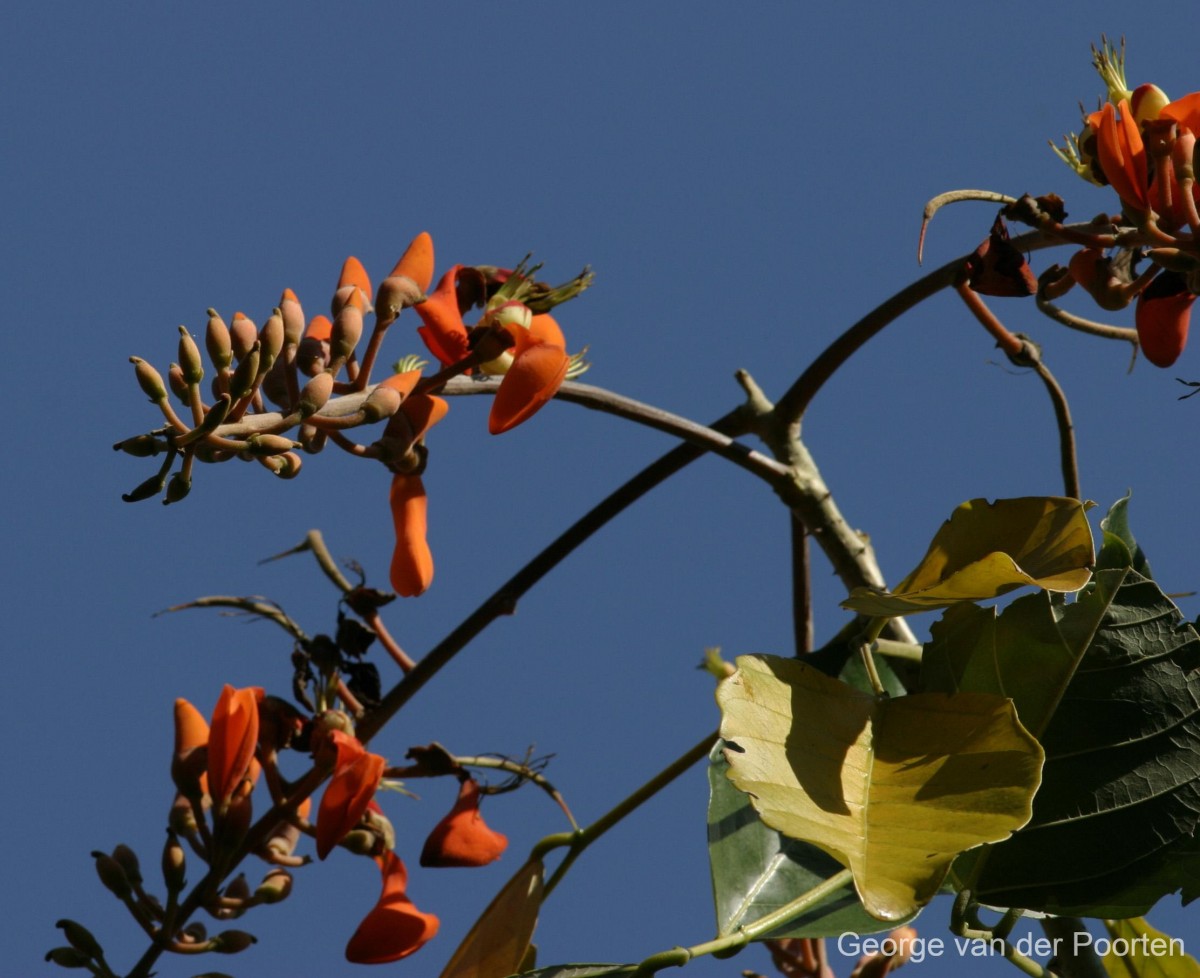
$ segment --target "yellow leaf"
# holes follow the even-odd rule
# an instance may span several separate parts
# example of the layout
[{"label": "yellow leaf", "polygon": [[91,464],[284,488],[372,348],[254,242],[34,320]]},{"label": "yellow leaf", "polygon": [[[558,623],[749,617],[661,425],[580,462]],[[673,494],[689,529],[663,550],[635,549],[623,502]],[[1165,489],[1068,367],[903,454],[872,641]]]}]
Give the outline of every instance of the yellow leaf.
[{"label": "yellow leaf", "polygon": [[543,863],[539,860],[532,860],[520,868],[486,908],[443,970],[441,978],[502,978],[519,973],[530,949],[542,899],[543,887]]},{"label": "yellow leaf", "polygon": [[1092,538],[1085,514],[1090,505],[1064,497],[1026,497],[992,501],[977,499],[961,504],[939,530],[920,564],[891,592],[868,588],[855,588],[841,606],[874,617],[893,617],[969,601],[991,598],[1021,586],[1032,585],[1051,591],[1075,591],[1087,584],[1094,561]]},{"label": "yellow leaf", "polygon": [[1169,937],[1148,924],[1143,917],[1104,921],[1111,943],[1102,958],[1102,964],[1110,978],[1200,978],[1200,963],[1184,951],[1182,940]]},{"label": "yellow leaf", "polygon": [[721,730],[733,784],[748,795],[765,823],[785,835],[819,846],[852,871],[858,894],[867,912],[887,922],[910,916],[934,896],[956,855],[970,848],[1004,839],[1029,820],[1044,756],[1040,745],[1020,724],[1010,700],[985,693],[922,693],[891,699],[866,694],[825,675],[800,660],[763,656],[739,656],[737,673],[718,687],[717,698],[723,714]]}]

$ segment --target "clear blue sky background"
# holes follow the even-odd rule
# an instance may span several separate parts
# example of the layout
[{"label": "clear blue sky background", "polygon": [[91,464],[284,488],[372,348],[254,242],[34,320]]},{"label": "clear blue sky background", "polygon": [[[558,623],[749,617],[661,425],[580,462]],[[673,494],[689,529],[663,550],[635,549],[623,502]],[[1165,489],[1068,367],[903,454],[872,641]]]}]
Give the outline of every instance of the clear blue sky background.
[{"label": "clear blue sky background", "polygon": [[[113,4],[9,4],[0,36],[5,186],[0,243],[9,343],[2,586],[6,625],[0,861],[6,891],[0,978],[40,975],[63,915],[93,925],[117,967],[128,967],[143,947],[138,931],[94,878],[88,851],[129,843],[154,873],[168,807],[172,699],[184,695],[208,712],[224,681],[287,693],[289,641],[273,628],[198,612],[151,618],[158,609],[208,593],[269,594],[314,633],[334,627],[335,593],[305,558],[257,566],[319,526],[337,555],[358,560],[382,586],[391,547],[386,471],[329,450],[287,484],[250,465],[203,469],[182,506],[120,501],[152,468],[109,447],[157,423],[126,362],[133,353],[166,368],[180,323],[201,332],[206,306],[263,319],[286,286],[319,312],[348,253],[379,278],[418,230],[433,233],[439,262],[510,264],[532,249],[554,279],[592,264],[598,284],[559,316],[573,348],[591,345],[592,382],[705,421],[738,403],[737,367],[777,396],[839,331],[914,277],[919,211],[930,195],[960,187],[1062,194],[1076,220],[1112,207],[1110,195],[1077,181],[1047,149],[1102,92],[1087,53],[1101,32],[1129,37],[1132,83],[1154,79],[1174,96],[1197,88],[1194,10],[1133,19],[1129,3],[1047,4],[568,3]],[[582,819],[592,819],[717,724],[710,680],[695,668],[706,645],[738,652],[790,652],[787,517],[766,487],[725,463],[706,459],[608,527],[475,643],[375,744],[398,760],[409,746],[437,739],[459,752],[555,753],[551,774]],[[1061,491],[1049,404],[1036,380],[1001,364],[991,342],[951,297],[938,297],[885,332],[826,388],[808,416],[804,435],[849,521],[870,535],[889,580],[906,573],[953,506],[966,499]],[[486,435],[484,399],[459,400],[432,439],[427,481],[437,578],[428,595],[390,608],[389,623],[406,649],[423,653],[571,519],[672,444],[666,437],[561,403],[503,439]],[[1104,506],[1133,487],[1133,524],[1166,591],[1197,589],[1196,401],[1178,403],[1175,374],[1200,379],[1200,350],[1188,350],[1176,370],[1128,369],[1128,348],[1080,336],[1039,318],[1031,302],[997,301],[1008,325],[1034,335],[1069,394],[1077,423],[1084,493]],[[543,912],[540,961],[629,960],[712,936],[704,830],[705,778],[697,769],[583,857]],[[350,973],[343,944],[378,893],[375,867],[342,853],[298,874],[295,896],[246,920],[262,943],[238,959],[161,963],[163,978],[215,968],[264,977]],[[443,936],[394,972],[432,975],[529,845],[563,824],[542,796],[528,790],[491,804],[488,818],[513,839],[509,855],[486,871],[413,871],[412,896],[443,919]],[[938,216],[927,247],[927,264],[969,251],[987,234],[991,208],[967,204]],[[408,861],[451,800],[449,785],[427,785],[422,802],[388,801]],[[819,639],[840,628],[842,588],[820,563],[815,574]],[[686,973],[727,978],[769,965],[758,947],[731,961],[698,960]],[[1171,898],[1151,919],[1200,946],[1195,913]],[[937,902],[917,923],[924,935],[945,937],[946,905]],[[391,356],[421,349],[403,319],[388,338]],[[962,973],[954,957],[923,966],[929,975]]]}]

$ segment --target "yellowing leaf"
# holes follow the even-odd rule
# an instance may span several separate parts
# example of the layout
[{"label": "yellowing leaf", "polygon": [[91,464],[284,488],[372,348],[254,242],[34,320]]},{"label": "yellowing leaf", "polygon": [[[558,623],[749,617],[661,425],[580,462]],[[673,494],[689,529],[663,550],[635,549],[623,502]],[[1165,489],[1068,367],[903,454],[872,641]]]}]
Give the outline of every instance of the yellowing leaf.
[{"label": "yellowing leaf", "polygon": [[868,588],[855,588],[841,606],[867,615],[892,617],[992,597],[1030,584],[1051,591],[1076,591],[1087,583],[1094,560],[1091,532],[1084,514],[1089,505],[1065,497],[1027,497],[992,501],[977,499],[961,504],[939,530],[920,564],[891,592]]},{"label": "yellowing leaf", "polygon": [[1112,943],[1102,958],[1104,969],[1111,978],[1200,978],[1200,963],[1184,951],[1182,940],[1171,938],[1151,926],[1142,917],[1117,920],[1106,920],[1105,925]]},{"label": "yellowing leaf", "polygon": [[483,912],[443,970],[441,978],[503,978],[520,972],[530,947],[540,908],[543,890],[543,863],[539,860],[531,860],[519,869]]},{"label": "yellowing leaf", "polygon": [[1043,754],[1038,742],[1020,725],[1010,700],[986,693],[916,694],[893,699],[877,698],[830,678],[800,660],[763,656],[739,656],[737,673],[718,687],[717,698],[723,714],[721,730],[733,784],[748,795],[765,823],[783,834],[818,846],[851,870],[862,905],[879,920],[893,921],[910,915],[934,896],[955,856],[972,847],[1004,839],[1030,819],[1032,797],[1039,785]]}]

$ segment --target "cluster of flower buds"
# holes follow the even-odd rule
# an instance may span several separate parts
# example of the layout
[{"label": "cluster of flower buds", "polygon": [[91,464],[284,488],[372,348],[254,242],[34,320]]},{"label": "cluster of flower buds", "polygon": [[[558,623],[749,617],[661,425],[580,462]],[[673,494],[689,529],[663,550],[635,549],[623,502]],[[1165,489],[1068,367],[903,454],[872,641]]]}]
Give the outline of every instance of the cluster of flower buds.
[{"label": "cluster of flower buds", "polygon": [[[295,292],[288,287],[260,329],[240,311],[228,323],[211,309],[203,339],[212,372],[207,392],[202,388],[207,373],[199,345],[184,326],[179,328],[178,361],[167,370],[167,380],[144,359],[132,358],[138,383],[163,414],[165,426],[118,443],[115,448],[137,456],[167,455],[158,472],[122,498],[129,502],[161,495],[167,504],[182,499],[190,491],[194,461],[255,460],[282,479],[299,474],[302,454],[315,454],[329,442],[354,455],[379,460],[393,473],[390,498],[396,541],[390,576],[395,591],[404,597],[423,594],[433,578],[433,560],[426,538],[426,495],[421,476],[427,463],[426,435],[449,409],[437,393],[453,376],[500,377],[488,422],[491,434],[507,432],[532,416],[570,379],[588,368],[581,354],[568,355],[564,335],[549,310],[586,290],[593,278],[587,270],[555,287],[534,278],[539,267],[451,266],[428,295],[435,269],[432,238],[422,231],[373,293],[367,270],[354,256],[345,260],[327,316],[307,317]],[[398,360],[390,376],[373,385],[371,377],[386,331],[409,306],[415,308],[422,323],[417,332],[441,368],[431,376],[422,374],[424,363],[411,356]],[[347,430],[383,422],[383,433],[367,446],[350,441]],[[375,321],[360,358],[359,348],[370,314]],[[475,307],[482,311],[477,323],[468,326],[463,317]]]},{"label": "cluster of flower buds", "polygon": [[[1132,231],[1115,236],[1101,233],[1071,260],[1068,270],[1048,285],[1048,298],[1055,298],[1077,283],[1086,289],[1103,310],[1122,309],[1136,299],[1135,320],[1140,348],[1151,363],[1164,368],[1175,362],[1186,344],[1192,306],[1200,289],[1200,248],[1197,244],[1200,221],[1197,205],[1200,194],[1194,175],[1194,151],[1200,127],[1200,91],[1172,100],[1155,84],[1142,84],[1131,90],[1126,83],[1124,51],[1103,40],[1100,49],[1093,48],[1093,62],[1107,88],[1107,99],[1098,110],[1084,115],[1082,132],[1066,137],[1065,145],[1054,150],[1080,177],[1094,184],[1111,187],[1120,200],[1123,221]],[[1151,266],[1139,274],[1135,263],[1148,258]]]}]

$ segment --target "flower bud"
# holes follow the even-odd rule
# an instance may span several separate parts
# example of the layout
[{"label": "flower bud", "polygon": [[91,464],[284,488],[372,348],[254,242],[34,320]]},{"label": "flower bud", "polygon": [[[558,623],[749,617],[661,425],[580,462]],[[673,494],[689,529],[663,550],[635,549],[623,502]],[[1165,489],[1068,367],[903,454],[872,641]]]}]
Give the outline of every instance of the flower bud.
[{"label": "flower bud", "polygon": [[53,949],[46,953],[45,960],[65,968],[87,968],[91,963],[92,959],[86,954],[73,947],[64,946]]},{"label": "flower bud", "polygon": [[118,861],[108,854],[94,850],[91,854],[95,861],[96,870],[102,884],[121,900],[128,900],[132,894],[131,886],[123,868]]},{"label": "flower bud", "polygon": [[155,368],[145,361],[137,357],[129,357],[130,361],[135,367],[135,376],[142,390],[153,403],[160,403],[167,399],[166,387],[161,376]]},{"label": "flower bud", "polygon": [[122,451],[135,457],[153,457],[160,453],[164,448],[157,438],[149,433],[129,438],[113,445],[114,450]]},{"label": "flower bud", "polygon": [[208,354],[213,366],[219,370],[227,368],[232,364],[232,343],[229,328],[214,308],[208,311],[205,341]]},{"label": "flower bud", "polygon": [[254,383],[258,376],[259,358],[259,344],[256,339],[253,345],[239,362],[230,380],[230,395],[234,400],[238,400],[253,390]]},{"label": "flower bud", "polygon": [[235,313],[230,325],[232,351],[235,358],[240,361],[249,353],[258,339],[258,329],[254,322],[239,311]]},{"label": "flower bud", "polygon": [[186,885],[186,854],[174,831],[168,829],[168,838],[163,851],[161,863],[164,882],[169,893],[180,893]]},{"label": "flower bud", "polygon": [[300,392],[297,408],[303,418],[307,418],[316,413],[327,403],[333,391],[334,379],[332,375],[326,372],[322,372],[309,380]]},{"label": "flower bud", "polygon": [[279,308],[284,327],[284,347],[293,347],[298,344],[304,333],[305,321],[303,309],[294,291],[289,288],[284,290],[280,301]]},{"label": "flower bud", "polygon": [[185,405],[190,404],[190,395],[184,373],[179,364],[173,363],[169,365],[168,374],[168,383],[173,394]]},{"label": "flower bud", "polygon": [[282,901],[290,895],[293,885],[293,879],[290,873],[283,869],[274,869],[268,872],[254,893],[254,900],[264,904],[274,904]]},{"label": "flower bud", "polygon": [[403,402],[403,395],[395,389],[381,384],[371,391],[363,403],[361,408],[365,423],[371,424],[394,415],[399,411]]},{"label": "flower bud", "polygon": [[179,362],[183,373],[184,382],[190,386],[197,385],[202,381],[204,374],[203,363],[198,346],[185,327],[181,325],[179,329],[180,337],[178,347]]},{"label": "flower bud", "polygon": [[181,501],[190,493],[191,485],[191,478],[181,470],[173,474],[167,483],[163,503],[167,505]]},{"label": "flower bud", "polygon": [[67,919],[62,919],[56,922],[56,926],[62,929],[65,937],[72,947],[84,954],[90,959],[95,959],[103,956],[103,948],[87,928],[77,922]]},{"label": "flower bud", "polygon": [[129,846],[119,843],[113,850],[112,855],[122,867],[131,883],[136,886],[140,885],[143,881],[137,856]]},{"label": "flower bud", "polygon": [[223,954],[234,954],[245,950],[257,942],[256,938],[247,932],[238,930],[227,930],[219,933],[213,938],[211,950]]},{"label": "flower bud", "polygon": [[281,311],[277,308],[265,322],[259,332],[258,338],[260,345],[260,362],[258,372],[260,376],[265,375],[273,366],[283,347],[285,332]]},{"label": "flower bud", "polygon": [[356,291],[345,303],[335,318],[330,338],[330,359],[331,369],[342,364],[350,357],[362,336],[363,330],[363,303],[360,295]]},{"label": "flower bud", "polygon": [[360,308],[365,312],[371,311],[371,300],[372,290],[369,278],[360,261],[353,256],[349,256],[343,265],[337,288],[331,304],[331,316],[336,317],[347,303],[354,297],[358,297]]}]

